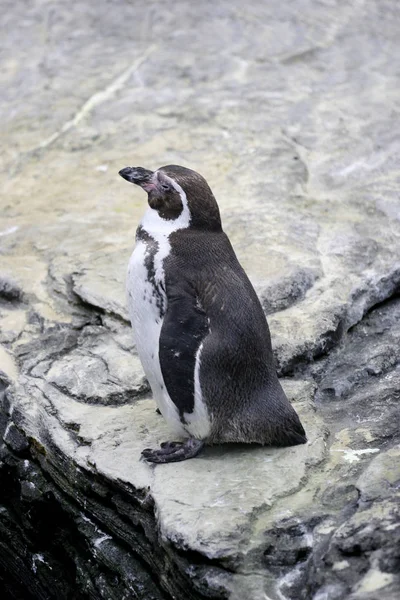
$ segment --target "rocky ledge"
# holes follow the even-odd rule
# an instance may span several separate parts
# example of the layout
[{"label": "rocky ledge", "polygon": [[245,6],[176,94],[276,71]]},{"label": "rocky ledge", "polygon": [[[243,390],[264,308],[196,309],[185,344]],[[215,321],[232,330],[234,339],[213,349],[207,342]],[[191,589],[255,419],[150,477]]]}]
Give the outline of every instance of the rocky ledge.
[{"label": "rocky ledge", "polygon": [[127,365],[136,365],[128,328],[119,321],[93,311],[91,319],[47,328],[40,322],[31,327],[29,341],[18,344],[15,352],[19,367],[17,382],[12,362],[8,359],[8,378],[2,373],[1,466],[0,549],[2,576],[11,598],[25,597],[27,589],[32,598],[71,598],[78,590],[81,598],[271,598],[375,598],[372,592],[383,587],[387,598],[395,598],[399,583],[400,452],[398,422],[400,371],[396,349],[400,336],[400,299],[391,299],[373,310],[328,354],[282,381],[304,422],[310,439],[307,446],[280,449],[234,446],[208,448],[201,457],[188,462],[152,467],[140,461],[141,448],[165,440],[168,432],[151,399],[139,367],[128,370]]},{"label": "rocky ledge", "polygon": [[[96,5],[38,1],[11,4],[1,14],[4,36],[0,106],[3,113],[0,254],[0,590],[5,599],[93,599],[198,600],[206,598],[240,600],[396,600],[400,593],[400,441],[399,418],[400,360],[400,244],[398,76],[395,67],[400,15],[396,0],[343,3],[329,2],[228,2],[178,3],[174,9],[155,0],[144,5],[120,0]],[[157,413],[137,357],[127,318],[124,295],[125,269],[145,198],[117,178],[118,169],[132,162],[151,168],[174,162],[197,169],[206,176],[220,204],[224,227],[256,288],[269,319],[277,365],[285,390],[302,418],[309,438],[308,445],[284,449],[237,446],[209,447],[200,457],[183,463],[151,466],[140,460],[140,451],[167,439],[166,424]]]}]

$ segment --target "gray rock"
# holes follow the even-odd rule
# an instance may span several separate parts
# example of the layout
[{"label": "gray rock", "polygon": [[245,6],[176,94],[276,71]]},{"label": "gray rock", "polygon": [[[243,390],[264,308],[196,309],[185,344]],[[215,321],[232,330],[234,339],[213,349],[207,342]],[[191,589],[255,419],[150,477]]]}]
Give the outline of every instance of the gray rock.
[{"label": "gray rock", "polygon": [[[396,0],[342,3],[301,1],[283,3],[230,1],[174,4],[123,2],[96,5],[33,1],[28,4],[6,2],[1,13],[2,35],[0,106],[2,116],[0,243],[0,589],[2,597],[58,598],[99,598],[275,600],[397,600],[400,594],[398,545],[398,445],[400,304],[396,296],[400,285],[399,140],[397,55],[400,14]],[[152,168],[177,162],[205,174],[219,201],[224,226],[268,313],[276,361],[286,392],[302,416],[310,442],[307,446],[284,449],[237,447],[208,448],[197,460],[152,468],[139,460],[141,448],[163,442],[169,434],[153,403],[136,355],[125,304],[125,272],[137,225],[147,203],[144,194],[118,179],[118,169],[132,163]]]},{"label": "gray rock", "polygon": [[76,272],[72,276],[72,286],[73,292],[79,296],[83,301],[89,304],[102,309],[107,313],[119,316],[129,323],[129,318],[126,306],[125,289],[125,275],[130,254],[129,250],[115,254],[111,256],[103,254],[99,256],[88,257],[82,266],[77,266]]},{"label": "gray rock", "polygon": [[77,341],[77,347],[57,360],[53,361],[49,369],[39,372],[40,364],[31,372],[35,375],[46,376],[46,380],[75,398],[92,403],[105,403],[109,405],[115,403],[126,402],[149,390],[149,386],[145,378],[137,355],[120,346],[118,336],[112,336],[104,327],[92,327],[84,329]]}]

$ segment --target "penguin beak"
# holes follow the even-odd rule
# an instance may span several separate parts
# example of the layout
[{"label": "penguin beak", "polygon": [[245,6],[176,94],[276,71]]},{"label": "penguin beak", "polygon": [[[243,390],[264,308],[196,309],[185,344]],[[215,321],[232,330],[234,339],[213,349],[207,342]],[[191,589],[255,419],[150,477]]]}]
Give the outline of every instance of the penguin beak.
[{"label": "penguin beak", "polygon": [[145,169],[141,167],[125,167],[119,171],[119,175],[123,178],[129,182],[133,183],[147,189],[148,185],[151,184],[151,180],[154,174],[152,171]]}]

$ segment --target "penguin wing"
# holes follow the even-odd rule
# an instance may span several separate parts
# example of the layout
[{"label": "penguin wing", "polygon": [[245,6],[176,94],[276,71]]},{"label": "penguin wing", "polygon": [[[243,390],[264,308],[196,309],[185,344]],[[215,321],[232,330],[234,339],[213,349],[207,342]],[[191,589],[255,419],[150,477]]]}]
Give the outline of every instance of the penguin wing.
[{"label": "penguin wing", "polygon": [[[253,369],[248,369],[244,356],[256,355],[264,364],[266,355],[272,359],[268,328],[262,308],[251,284],[237,260],[228,238],[223,233],[213,236],[193,232],[188,241],[186,233],[176,232],[172,241],[174,251],[165,261],[167,305],[159,340],[159,360],[164,383],[171,398],[177,407],[181,416],[194,411],[195,371],[200,346],[204,342],[201,352],[201,363],[211,364],[212,368],[207,367],[214,381],[220,381],[222,390],[230,389],[238,376],[238,371],[252,373]],[[209,390],[207,395],[214,396],[216,390]]]},{"label": "penguin wing", "polygon": [[209,322],[204,309],[200,306],[194,286],[187,279],[169,283],[167,291],[167,306],[160,335],[159,346],[159,357],[161,370],[166,388],[170,397],[177,407],[182,419],[184,413],[191,413],[194,409],[194,383],[196,360],[200,345],[209,332]]}]

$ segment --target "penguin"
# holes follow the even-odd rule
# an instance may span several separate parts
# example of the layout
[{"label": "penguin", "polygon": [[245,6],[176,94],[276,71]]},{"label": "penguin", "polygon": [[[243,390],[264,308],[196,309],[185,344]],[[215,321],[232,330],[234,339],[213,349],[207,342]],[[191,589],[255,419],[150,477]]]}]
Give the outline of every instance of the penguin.
[{"label": "penguin", "polygon": [[127,301],[138,353],[158,408],[169,425],[172,433],[184,441],[165,441],[159,448],[142,450],[142,456],[150,463],[169,463],[196,457],[205,445],[229,443],[249,443],[278,446],[288,446],[306,443],[307,438],[299,418],[282,389],[275,369],[268,324],[257,294],[238,260],[227,236],[222,229],[219,207],[207,182],[199,173],[181,166],[169,165],[153,171],[140,167],[126,167],[119,171],[120,176],[142,188],[148,194],[148,207],[137,229],[135,247],[129,262],[127,277]]}]

